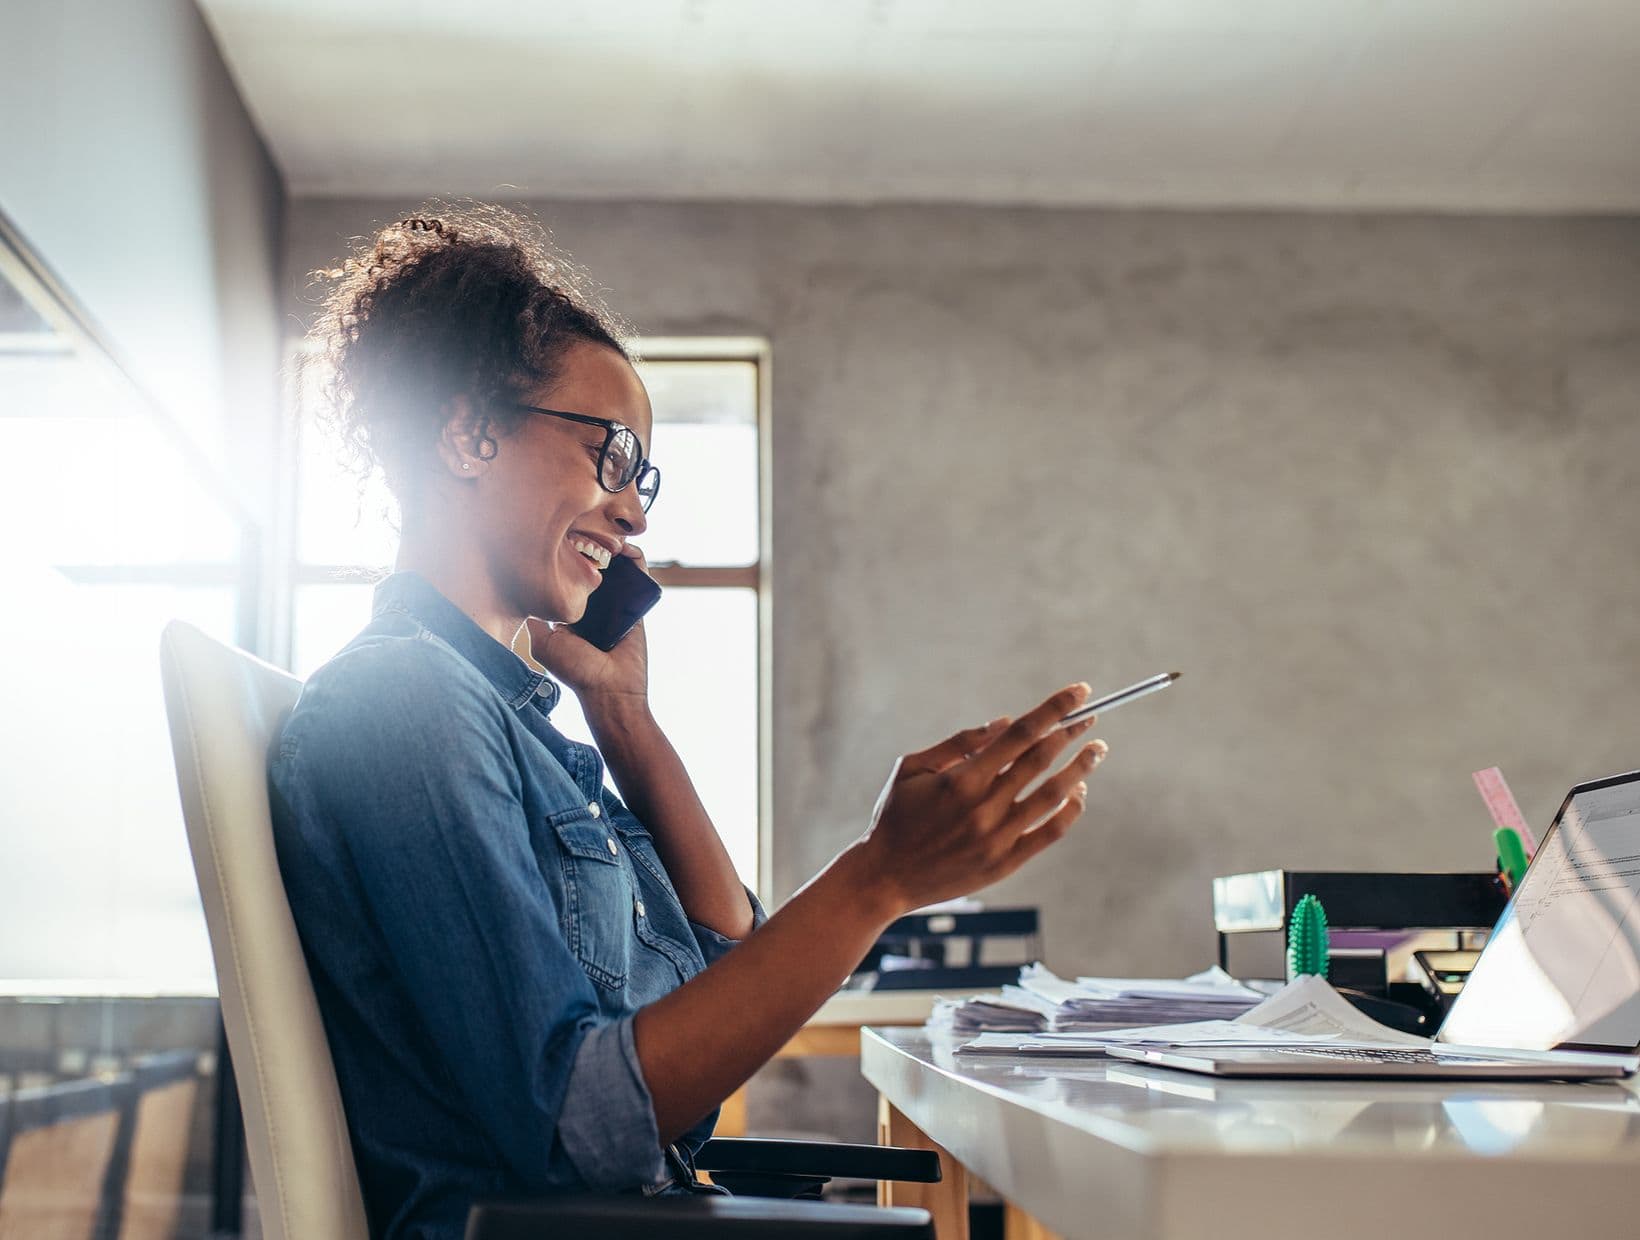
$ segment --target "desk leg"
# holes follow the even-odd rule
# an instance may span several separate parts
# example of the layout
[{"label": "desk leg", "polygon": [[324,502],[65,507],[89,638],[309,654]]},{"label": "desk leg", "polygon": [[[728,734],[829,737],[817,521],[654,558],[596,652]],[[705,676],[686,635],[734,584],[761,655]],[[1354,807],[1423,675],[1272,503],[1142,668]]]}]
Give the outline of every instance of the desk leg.
[{"label": "desk leg", "polygon": [[930,1150],[939,1156],[943,1180],[936,1184],[880,1182],[878,1192],[879,1204],[918,1207],[928,1210],[933,1219],[937,1240],[968,1240],[968,1172],[949,1153],[928,1137],[884,1098],[879,1097],[878,1144]]},{"label": "desk leg", "polygon": [[1034,1218],[1012,1203],[1005,1203],[1004,1240],[1060,1240],[1057,1233],[1051,1232]]},{"label": "desk leg", "polygon": [[718,1119],[714,1129],[714,1135],[721,1137],[741,1137],[746,1134],[747,1116],[747,1087],[743,1085],[721,1103]]}]

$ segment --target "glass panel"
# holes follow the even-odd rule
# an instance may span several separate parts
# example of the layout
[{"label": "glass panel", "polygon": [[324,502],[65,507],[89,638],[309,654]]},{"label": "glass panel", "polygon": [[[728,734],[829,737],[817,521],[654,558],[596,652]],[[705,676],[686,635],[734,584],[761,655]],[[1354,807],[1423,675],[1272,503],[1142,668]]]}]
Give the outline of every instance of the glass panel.
[{"label": "glass panel", "polygon": [[[649,644],[651,704],[657,719],[680,755],[746,886],[757,889],[758,803],[757,696],[757,604],[755,591],[739,589],[671,588],[645,622]],[[577,700],[567,691],[552,719],[565,734],[588,742],[591,738]]]},{"label": "glass panel", "polygon": [[[9,603],[0,613],[6,707],[0,718],[0,985],[34,990],[58,986],[68,993],[214,993],[214,973],[182,821],[160,682],[157,642],[167,619],[181,616],[226,642],[235,638],[242,525],[207,485],[208,480],[108,361],[71,336],[49,332],[44,290],[18,284],[0,299],[0,455],[13,464],[0,495],[0,570]],[[146,570],[145,584],[86,584],[75,568]],[[222,571],[189,575],[200,564]]]},{"label": "glass panel", "polygon": [[295,591],[291,668],[294,674],[304,679],[335,654],[363,628],[370,619],[374,584],[347,582],[343,583],[298,586]]},{"label": "glass panel", "polygon": [[661,491],[641,542],[650,561],[702,565],[743,565],[756,563],[759,553],[759,493],[757,366],[751,362],[680,361],[643,362],[638,368],[650,392],[656,423],[649,455],[662,472]]},{"label": "glass panel", "polygon": [[118,585],[76,585],[43,565],[28,569],[9,564],[7,581],[26,605],[0,609],[0,648],[13,652],[6,670],[7,709],[0,714],[0,827],[0,981],[62,979],[105,986],[111,992],[213,993],[214,973],[181,817],[159,675],[158,634],[169,617],[182,617],[223,640],[232,641],[236,600],[232,589]]},{"label": "glass panel", "polygon": [[0,353],[0,454],[14,464],[0,493],[0,521],[10,548],[35,563],[123,565],[236,561],[239,530],[172,441],[101,369],[72,354],[21,357]]},{"label": "glass panel", "polygon": [[651,561],[689,564],[745,565],[757,562],[759,547],[758,508],[758,448],[756,427],[715,424],[661,423],[655,428],[653,458],[662,475],[660,493],[649,515],[649,527],[638,541]]},{"label": "glass panel", "polygon": [[749,360],[714,361],[710,360],[673,359],[640,361],[637,368],[649,392],[657,421],[757,426],[757,364]]}]

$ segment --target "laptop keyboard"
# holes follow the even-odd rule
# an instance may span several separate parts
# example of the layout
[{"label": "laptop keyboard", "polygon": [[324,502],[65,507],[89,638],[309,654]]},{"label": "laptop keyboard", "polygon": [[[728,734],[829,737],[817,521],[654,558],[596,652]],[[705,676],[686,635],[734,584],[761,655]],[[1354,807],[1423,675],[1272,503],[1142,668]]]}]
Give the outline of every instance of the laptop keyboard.
[{"label": "laptop keyboard", "polygon": [[1481,1064],[1508,1064],[1520,1061],[1478,1056],[1454,1054],[1438,1054],[1426,1049],[1371,1048],[1336,1048],[1273,1048],[1280,1054],[1336,1060],[1384,1064],[1411,1064],[1436,1066],[1458,1063]]}]

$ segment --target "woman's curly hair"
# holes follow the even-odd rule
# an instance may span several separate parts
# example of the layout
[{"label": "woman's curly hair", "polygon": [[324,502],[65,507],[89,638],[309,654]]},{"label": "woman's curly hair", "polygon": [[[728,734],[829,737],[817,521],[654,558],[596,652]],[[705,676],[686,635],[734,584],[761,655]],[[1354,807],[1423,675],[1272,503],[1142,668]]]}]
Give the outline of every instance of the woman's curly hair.
[{"label": "woman's curly hair", "polygon": [[479,453],[487,459],[497,451],[496,433],[507,434],[527,416],[510,408],[527,390],[555,381],[566,349],[582,341],[608,346],[629,357],[625,326],[612,316],[579,270],[553,246],[544,227],[526,215],[491,204],[432,205],[361,240],[340,266],[312,274],[329,286],[310,334],[305,366],[314,367],[321,416],[340,437],[363,474],[378,466],[402,504],[415,487],[416,465],[433,453],[455,397],[466,396],[473,410]]}]

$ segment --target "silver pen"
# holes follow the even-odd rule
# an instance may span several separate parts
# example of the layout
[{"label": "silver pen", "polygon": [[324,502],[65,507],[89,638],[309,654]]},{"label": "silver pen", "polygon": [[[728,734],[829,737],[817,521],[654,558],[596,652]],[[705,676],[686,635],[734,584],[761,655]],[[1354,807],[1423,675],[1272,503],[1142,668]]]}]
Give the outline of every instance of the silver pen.
[{"label": "silver pen", "polygon": [[1087,703],[1063,717],[1057,726],[1061,728],[1071,726],[1092,716],[1166,688],[1179,678],[1181,673],[1175,671],[1154,676],[1123,689]]}]

